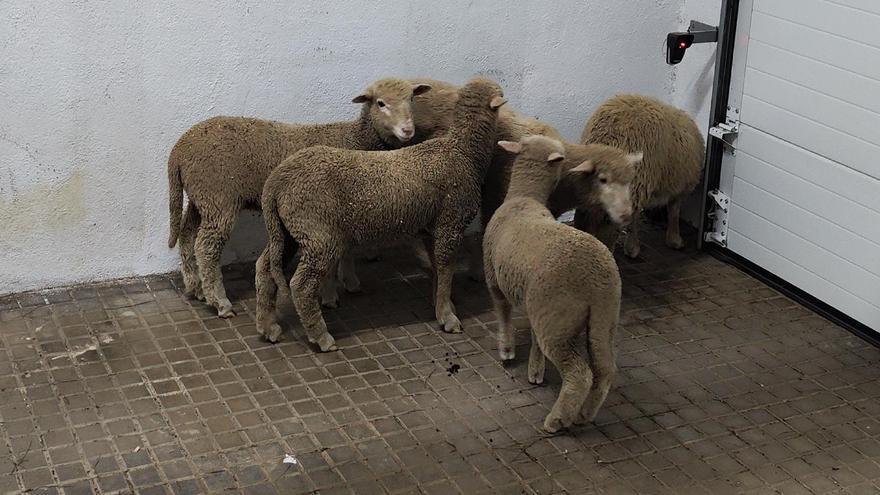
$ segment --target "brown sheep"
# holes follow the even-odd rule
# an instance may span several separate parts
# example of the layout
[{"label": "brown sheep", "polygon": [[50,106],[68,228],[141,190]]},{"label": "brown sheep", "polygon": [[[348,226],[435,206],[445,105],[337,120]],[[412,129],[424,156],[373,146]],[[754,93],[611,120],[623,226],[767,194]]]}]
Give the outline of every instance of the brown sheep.
[{"label": "brown sheep", "polygon": [[[611,227],[629,222],[632,211],[629,188],[642,157],[642,153],[628,153],[619,148],[599,144],[581,145],[568,143],[562,140],[557,131],[548,125],[531,119],[518,117],[514,125],[504,128],[506,141],[519,141],[531,135],[542,135],[562,142],[565,152],[567,168],[589,159],[594,165],[594,174],[565,174],[551,195],[548,207],[556,217],[573,208],[584,209],[596,207],[598,211],[604,211]],[[507,193],[513,164],[517,156],[498,147],[493,155],[492,165],[484,183],[481,213],[484,231],[492,216],[502,203]],[[603,209],[598,193],[593,190],[595,179],[600,176],[604,180],[602,192],[611,202]],[[473,274],[476,266],[482,271],[482,250],[471,251],[470,267]]]},{"label": "brown sheep", "polygon": [[465,229],[477,213],[480,201],[480,190],[494,145],[498,108],[505,103],[500,87],[489,79],[477,78],[461,88],[453,113],[453,125],[447,136],[395,151],[375,152],[343,150],[321,146],[306,149],[287,158],[270,176],[263,191],[264,218],[269,234],[269,243],[257,263],[257,329],[270,341],[278,341],[282,329],[275,321],[274,304],[277,287],[287,287],[281,268],[285,231],[297,242],[301,253],[299,264],[290,283],[294,304],[310,341],[317,344],[322,351],[336,349],[335,341],[328,331],[317,299],[322,282],[331,276],[338,261],[354,246],[379,244],[407,236],[423,235],[434,266],[435,313],[442,330],[449,332],[461,332],[461,325],[450,298],[453,269],[452,263]]},{"label": "brown sheep", "polygon": [[[632,94],[622,94],[609,99],[601,105],[586,124],[581,139],[583,144],[596,143],[620,147],[626,151],[644,151],[644,161],[637,171],[632,190],[634,209],[633,217],[629,225],[624,247],[625,254],[632,258],[638,257],[640,250],[638,231],[641,210],[667,205],[667,221],[666,244],[676,250],[685,247],[678,228],[681,203],[697,184],[703,167],[705,144],[703,137],[694,121],[687,113],[651,97]],[[596,234],[612,249],[616,239],[616,228],[610,226],[606,216],[598,208],[578,210],[574,224]]]},{"label": "brown sheep", "polygon": [[[512,337],[511,313],[513,306],[523,306],[532,327],[532,346],[527,374],[531,383],[543,383],[545,354],[559,371],[564,382],[557,400],[544,422],[544,430],[554,432],[562,428],[591,421],[606,398],[616,372],[613,339],[619,317],[621,282],[617,266],[609,250],[593,236],[557,222],[546,203],[563,174],[564,148],[561,142],[542,136],[530,136],[519,142],[499,142],[500,146],[517,155],[505,201],[491,218],[484,235],[485,278],[499,321],[499,338]],[[588,364],[574,348],[576,337],[586,330],[590,360]],[[564,175],[592,175],[592,163],[588,160],[569,170]]]},{"label": "brown sheep", "polygon": [[[197,124],[184,133],[172,149],[168,163],[170,227],[169,247],[173,247],[179,239],[183,279],[188,293],[215,306],[221,318],[235,315],[223,285],[219,262],[222,251],[240,211],[245,208],[259,210],[263,185],[270,172],[285,158],[296,151],[315,145],[325,145],[348,149],[369,150],[391,149],[433,136],[435,130],[425,125],[430,119],[413,110],[414,105],[430,109],[427,95],[418,98],[432,88],[426,84],[414,84],[400,79],[388,78],[376,82],[351,101],[363,104],[359,118],[352,121],[313,125],[293,125],[273,121],[236,117],[215,117]],[[190,200],[185,215],[181,217],[184,190]],[[421,120],[422,127],[414,127],[414,120]]]}]

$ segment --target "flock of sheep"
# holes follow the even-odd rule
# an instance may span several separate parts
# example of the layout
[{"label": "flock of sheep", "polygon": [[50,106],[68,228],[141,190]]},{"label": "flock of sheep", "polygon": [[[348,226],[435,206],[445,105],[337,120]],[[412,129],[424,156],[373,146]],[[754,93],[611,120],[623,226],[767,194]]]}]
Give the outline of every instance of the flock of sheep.
[{"label": "flock of sheep", "polygon": [[[216,117],[192,126],[175,144],[168,162],[171,231],[169,248],[179,244],[186,293],[215,307],[222,318],[234,315],[222,281],[219,258],[241,209],[262,210],[269,242],[256,264],[257,330],[272,343],[283,333],[275,312],[277,292],[291,296],[309,340],[325,352],[337,349],[323,318],[321,306],[335,307],[338,282],[349,291],[360,290],[353,262],[355,249],[373,249],[405,241],[431,262],[436,320],[445,332],[462,331],[451,297],[454,258],[473,219],[480,213],[484,245],[472,253],[471,272],[483,274],[498,317],[499,354],[503,361],[515,358],[511,308],[521,305],[530,320],[532,339],[527,378],[533,383],[542,383],[546,356],[557,368],[564,381],[558,398],[543,425],[548,432],[591,421],[606,397],[615,374],[613,336],[619,317],[621,281],[612,252],[620,226],[628,226],[624,247],[626,256],[639,256],[638,215],[645,208],[668,206],[667,244],[675,249],[684,246],[679,231],[679,204],[699,181],[705,142],[690,116],[651,97],[623,94],[605,102],[587,123],[580,144],[566,143],[554,128],[509,109],[498,83],[479,77],[460,87],[439,81],[386,78],[373,83],[352,101],[363,105],[354,121],[311,125],[294,125],[250,118]],[[584,360],[573,345],[576,337],[586,330],[590,362]],[[298,248],[300,257],[289,286],[282,269]],[[575,228],[555,221],[560,213],[575,208]],[[184,191],[189,201],[183,211]]]}]

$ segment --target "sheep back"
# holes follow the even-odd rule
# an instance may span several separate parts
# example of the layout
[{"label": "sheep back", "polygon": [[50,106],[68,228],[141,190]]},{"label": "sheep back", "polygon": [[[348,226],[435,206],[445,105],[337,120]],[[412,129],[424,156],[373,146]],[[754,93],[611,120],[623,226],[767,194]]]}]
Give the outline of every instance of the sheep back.
[{"label": "sheep back", "polygon": [[632,187],[633,202],[637,207],[646,208],[664,205],[673,197],[688,193],[698,184],[703,165],[705,142],[693,119],[685,112],[648,95],[622,94],[611,98],[600,106],[586,124],[581,139],[583,144],[596,143],[619,147],[629,152],[644,152],[644,160],[638,167]]}]

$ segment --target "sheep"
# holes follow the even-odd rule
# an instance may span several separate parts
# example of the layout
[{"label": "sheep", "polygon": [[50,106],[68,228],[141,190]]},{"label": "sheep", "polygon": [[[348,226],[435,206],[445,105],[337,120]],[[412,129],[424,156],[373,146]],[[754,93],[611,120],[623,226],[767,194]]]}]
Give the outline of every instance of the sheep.
[{"label": "sheep", "polygon": [[[523,306],[531,325],[532,343],[528,369],[528,380],[536,385],[543,382],[546,356],[557,367],[563,380],[561,391],[543,426],[546,431],[552,433],[569,426],[592,421],[607,395],[616,372],[614,359],[613,338],[619,318],[621,283],[617,265],[608,249],[593,236],[557,222],[546,204],[562,174],[565,149],[561,142],[542,136],[529,136],[518,142],[501,141],[498,145],[517,156],[505,201],[489,221],[483,241],[485,278],[499,323],[499,339],[513,341],[511,311],[514,306]],[[574,348],[575,338],[586,329],[590,360],[588,364]],[[586,160],[568,171],[565,175],[594,175],[591,161]],[[612,194],[603,196],[603,202],[612,200]],[[502,352],[502,359],[513,357]]]},{"label": "sheep", "polygon": [[[620,147],[629,151],[644,151],[644,162],[639,168],[633,183],[634,214],[630,222],[624,245],[624,253],[631,258],[637,258],[640,252],[638,233],[640,212],[647,208],[666,206],[668,223],[665,242],[670,248],[681,249],[685,246],[678,227],[681,203],[698,183],[703,166],[705,147],[703,136],[692,118],[685,112],[651,97],[634,94],[620,94],[604,102],[586,123],[581,139],[582,144],[597,143]],[[597,234],[612,250],[616,239],[616,231],[601,212],[594,208],[589,210],[580,210],[576,213],[575,224]]]},{"label": "sheep", "polygon": [[[513,113],[512,118],[507,120],[499,119],[499,139],[509,141],[519,141],[528,136],[541,135],[560,141],[565,149],[566,162],[573,161],[580,163],[588,159],[594,162],[596,174],[568,174],[563,176],[558,186],[551,194],[548,207],[556,217],[573,208],[583,209],[590,208],[601,204],[592,190],[595,176],[601,175],[607,185],[606,189],[614,200],[606,210],[598,209],[606,212],[611,228],[629,222],[632,209],[628,194],[612,194],[612,191],[622,191],[628,188],[633,178],[635,167],[641,160],[640,153],[628,153],[618,148],[599,144],[581,145],[565,142],[559,133],[551,125]],[[484,184],[481,211],[483,231],[507,194],[512,168],[516,155],[505,150],[499,146],[493,155],[492,164]],[[483,269],[482,250],[471,251],[470,266],[471,275]]]},{"label": "sheep", "polygon": [[[171,249],[179,241],[183,276],[186,293],[215,306],[220,317],[231,317],[235,314],[225,292],[219,262],[222,251],[240,211],[245,208],[259,210],[262,187],[269,174],[284,158],[301,149],[320,144],[342,148],[364,150],[391,149],[432,137],[436,130],[426,125],[431,119],[418,113],[431,110],[430,94],[425,95],[432,87],[427,84],[415,84],[395,78],[377,80],[351,102],[363,104],[359,117],[352,121],[313,125],[295,125],[251,118],[219,116],[196,124],[181,136],[171,151],[168,163],[170,234],[168,245]],[[357,288],[357,281],[349,277],[344,285],[353,290]],[[184,190],[189,199],[185,214],[181,215]],[[416,120],[420,121],[420,127],[413,125]]]},{"label": "sheep", "polygon": [[269,234],[269,243],[256,263],[257,329],[268,341],[276,342],[282,330],[275,320],[274,304],[277,287],[286,292],[286,282],[280,266],[286,232],[297,242],[301,253],[299,264],[289,284],[295,306],[310,342],[317,344],[321,351],[336,350],[335,340],[328,332],[317,298],[322,281],[328,278],[339,259],[354,246],[382,244],[409,235],[422,235],[434,267],[435,314],[442,331],[461,332],[461,324],[450,298],[454,256],[466,228],[478,211],[480,200],[480,188],[493,150],[498,110],[505,102],[501,88],[490,80],[478,77],[461,88],[453,111],[452,126],[448,135],[395,151],[375,152],[343,150],[320,146],[303,150],[287,158],[269,177],[263,191],[264,218]]},{"label": "sheep", "polygon": [[[481,191],[483,199],[481,210],[481,226],[484,230],[490,216],[501,203],[503,199],[510,168],[513,161],[513,156],[497,146],[493,152],[491,164]],[[561,140],[562,136],[552,126],[533,118],[527,117],[506,105],[499,110],[496,135],[497,139],[516,141],[527,135],[539,134]],[[433,104],[432,111],[419,112],[419,115],[425,115],[432,120],[422,123],[417,118],[416,127],[420,125],[433,128],[448,128],[452,112],[443,110],[449,109],[454,103],[454,98],[434,98],[429,101]],[[467,245],[470,254],[469,275],[472,280],[482,280],[483,268],[481,242],[478,235],[473,240],[475,245]],[[448,83],[431,79],[414,79],[410,82],[432,85],[434,91],[441,90],[448,94],[455,94],[459,87]],[[414,243],[413,247],[418,259],[425,268],[430,268],[429,256],[420,243]],[[449,116],[444,121],[443,115]]]}]

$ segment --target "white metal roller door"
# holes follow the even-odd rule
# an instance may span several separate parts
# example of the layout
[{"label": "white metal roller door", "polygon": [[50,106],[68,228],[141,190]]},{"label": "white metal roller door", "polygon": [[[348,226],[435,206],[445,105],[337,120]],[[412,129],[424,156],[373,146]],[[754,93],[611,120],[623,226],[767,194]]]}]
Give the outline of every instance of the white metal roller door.
[{"label": "white metal roller door", "polygon": [[728,248],[880,333],[880,0],[754,0],[741,2],[729,104],[738,113],[739,127],[734,154],[725,154],[722,164],[721,190],[730,197],[727,238]]}]

